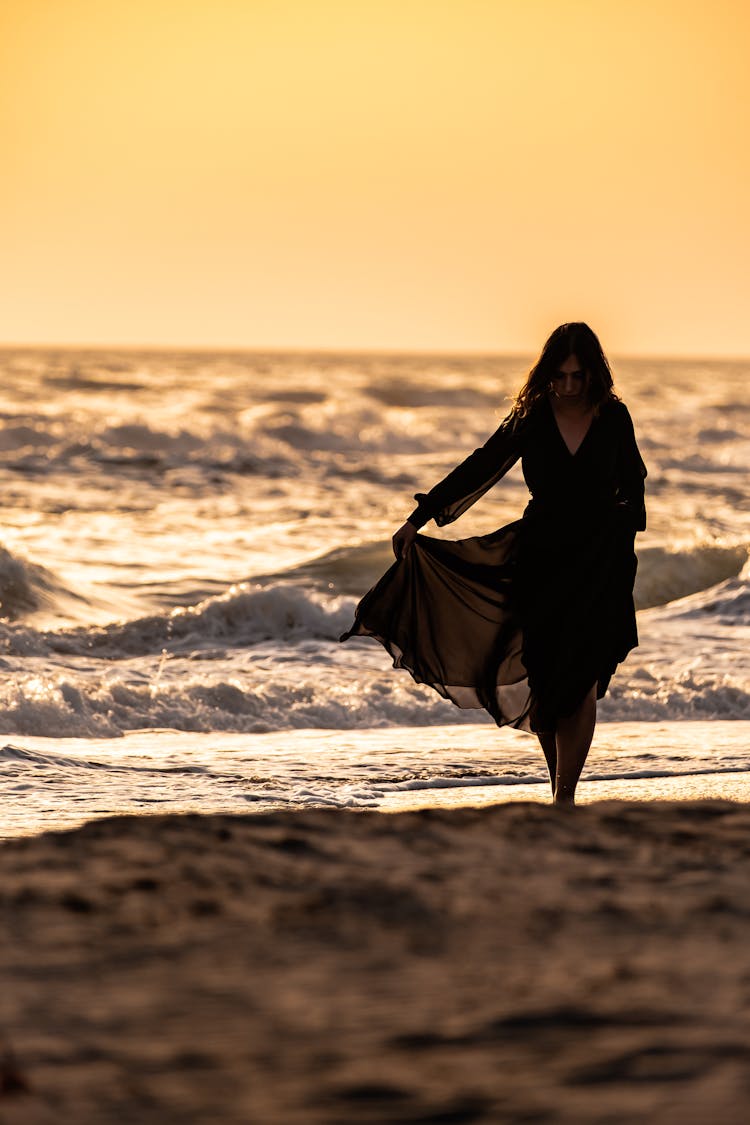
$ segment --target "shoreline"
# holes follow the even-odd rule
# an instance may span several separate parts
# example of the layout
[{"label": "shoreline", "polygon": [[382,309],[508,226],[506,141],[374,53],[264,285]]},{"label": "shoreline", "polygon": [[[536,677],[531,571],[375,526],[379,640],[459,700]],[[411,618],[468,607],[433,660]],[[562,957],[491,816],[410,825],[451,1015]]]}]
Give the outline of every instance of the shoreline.
[{"label": "shoreline", "polygon": [[[0,847],[18,840],[33,840],[47,835],[79,831],[100,823],[131,818],[159,820],[166,815],[175,819],[220,816],[231,818],[302,815],[316,812],[395,815],[400,813],[498,808],[518,804],[533,804],[543,807],[553,807],[549,782],[510,782],[500,778],[488,783],[482,778],[463,785],[454,779],[437,778],[414,787],[408,782],[402,790],[392,785],[392,792],[380,792],[376,807],[311,802],[302,808],[271,802],[255,811],[244,808],[201,808],[198,801],[186,802],[185,807],[165,811],[153,805],[138,810],[126,809],[122,811],[104,810],[94,815],[56,816],[53,810],[46,816],[37,816],[28,826],[17,824],[6,835],[0,825]],[[581,779],[576,792],[576,807],[588,807],[611,802],[624,802],[650,805],[664,802],[689,804],[698,801],[720,801],[750,805],[750,771],[729,769],[715,772],[701,771],[679,775]]]},{"label": "shoreline", "polygon": [[340,1125],[438,1121],[553,1121],[568,1125],[616,1123],[741,1125],[750,1113],[750,984],[750,803],[689,801],[591,804],[572,813],[531,802],[395,813],[330,809],[238,816],[138,816],[95,821],[72,831],[7,841],[0,850],[4,1070],[3,1121],[43,1125],[61,1120],[97,1125],[137,1120],[145,1125],[248,1125]]},{"label": "shoreline", "polygon": [[[0,788],[3,794],[1,833],[8,838],[70,828],[97,819],[113,816],[165,814],[226,814],[319,808],[380,809],[385,812],[426,807],[480,806],[526,800],[548,803],[549,789],[543,757],[535,739],[485,723],[435,726],[334,729],[305,728],[253,734],[146,729],[109,739],[55,738],[6,734],[0,753]],[[608,799],[644,800],[712,798],[750,800],[750,721],[695,720],[652,723],[600,722],[579,789],[579,803]]]},{"label": "shoreline", "polygon": [[[690,802],[698,800],[718,800],[750,803],[750,771],[729,769],[715,772],[699,771],[677,775],[581,779],[577,789],[576,802],[579,807],[609,801],[644,802]],[[498,782],[488,785],[455,786],[445,790],[437,787],[389,794],[382,799],[379,811],[386,813],[434,808],[487,807],[518,802],[537,802],[541,804],[551,804],[550,782],[530,784]]]}]

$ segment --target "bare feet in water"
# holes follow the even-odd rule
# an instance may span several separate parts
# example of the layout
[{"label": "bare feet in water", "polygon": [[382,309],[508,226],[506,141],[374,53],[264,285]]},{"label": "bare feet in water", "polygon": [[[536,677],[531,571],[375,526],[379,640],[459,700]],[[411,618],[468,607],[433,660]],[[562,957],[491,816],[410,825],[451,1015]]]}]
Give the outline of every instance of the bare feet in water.
[{"label": "bare feet in water", "polygon": [[557,807],[574,808],[575,806],[575,796],[562,796],[555,795],[553,799],[553,805]]}]

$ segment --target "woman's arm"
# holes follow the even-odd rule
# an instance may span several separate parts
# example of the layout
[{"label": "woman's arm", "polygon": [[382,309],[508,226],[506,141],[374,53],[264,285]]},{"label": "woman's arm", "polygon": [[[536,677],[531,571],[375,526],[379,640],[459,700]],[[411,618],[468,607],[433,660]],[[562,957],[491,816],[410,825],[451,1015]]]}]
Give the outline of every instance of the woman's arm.
[{"label": "woman's arm", "polygon": [[647,474],[647,470],[637,446],[632,420],[626,406],[621,403],[621,430],[618,457],[618,469],[617,504],[625,510],[634,531],[642,531],[646,529],[645,488],[644,483]]},{"label": "woman's arm", "polygon": [[510,413],[484,444],[472,453],[426,494],[420,492],[415,495],[418,505],[408,518],[408,523],[418,530],[432,517],[439,526],[453,522],[504,476],[521,456],[523,422]]}]

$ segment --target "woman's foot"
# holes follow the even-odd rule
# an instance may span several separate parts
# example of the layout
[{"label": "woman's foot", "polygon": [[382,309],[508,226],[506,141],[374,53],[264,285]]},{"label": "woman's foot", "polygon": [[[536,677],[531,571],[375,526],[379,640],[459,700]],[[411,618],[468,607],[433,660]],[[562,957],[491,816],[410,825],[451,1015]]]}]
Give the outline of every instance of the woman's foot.
[{"label": "woman's foot", "polygon": [[574,795],[567,796],[555,794],[553,798],[553,805],[557,807],[562,807],[571,808],[575,807],[575,799]]}]

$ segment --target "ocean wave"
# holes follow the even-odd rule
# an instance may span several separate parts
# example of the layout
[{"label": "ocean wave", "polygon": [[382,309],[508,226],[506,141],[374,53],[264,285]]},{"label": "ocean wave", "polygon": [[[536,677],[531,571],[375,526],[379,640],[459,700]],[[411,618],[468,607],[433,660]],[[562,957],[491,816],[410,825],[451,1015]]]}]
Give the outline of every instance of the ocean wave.
[{"label": "ocean wave", "polygon": [[633,689],[625,672],[621,680],[613,679],[608,694],[599,706],[602,720],[633,721],[707,720],[750,720],[750,688],[746,679],[726,673],[699,672],[692,670],[685,670],[675,675],[655,678],[651,684],[645,686],[642,680]]},{"label": "ocean wave", "polygon": [[[399,782],[386,782],[373,785],[373,792],[383,796],[396,793],[423,792],[427,790],[499,786],[516,786],[534,784],[549,785],[549,780],[541,771],[516,774],[489,774],[476,776],[436,777],[417,778]],[[674,777],[688,777],[718,774],[747,773],[747,762],[729,766],[675,767],[667,762],[652,768],[625,768],[617,770],[600,770],[587,768],[582,782],[625,780],[654,779]]]},{"label": "ocean wave", "polygon": [[715,626],[740,626],[750,624],[750,558],[747,558],[736,577],[730,577],[721,582],[649,610],[650,625],[654,623],[673,627],[677,625],[681,627],[683,620],[688,628],[693,629],[698,623],[703,637]]},{"label": "ocean wave", "polygon": [[[220,643],[228,649],[271,642],[294,645],[308,639],[335,642],[350,622],[357,599],[392,563],[388,546],[378,543],[339,549],[288,571],[289,582],[241,583],[192,605],[105,626],[78,627],[44,632],[21,626],[0,628],[0,649],[11,655],[32,655],[47,652],[99,655],[114,659],[162,652],[179,653]],[[732,587],[717,581],[723,573],[738,573],[746,556],[741,548],[702,548],[674,553],[655,548],[643,553],[636,593],[638,607],[658,606],[708,587],[700,601],[680,606],[680,612],[712,613],[719,619],[745,620],[750,600],[747,584],[739,580]],[[7,619],[11,620],[40,609],[59,609],[63,598],[71,596],[43,569],[0,553],[0,587],[3,591]]]},{"label": "ocean wave", "polygon": [[234,673],[228,678],[212,678],[198,673],[169,681],[154,675],[150,682],[133,682],[125,676],[89,682],[70,673],[51,676],[32,676],[4,684],[0,692],[0,734],[61,737],[82,738],[117,738],[127,731],[151,728],[198,732],[217,731],[255,733],[303,728],[340,729],[475,723],[482,720],[483,713],[455,709],[433,692],[418,686],[407,676],[372,676],[361,682],[319,676],[301,661],[296,674],[282,679],[267,675]]},{"label": "ocean wave", "polygon": [[507,413],[508,405],[496,388],[484,390],[468,387],[464,384],[455,386],[425,386],[424,382],[413,382],[402,379],[390,379],[368,386],[366,392],[369,397],[388,406],[409,409],[432,407],[442,407],[460,411],[493,408],[498,420]]},{"label": "ocean wave", "polygon": [[17,425],[5,425],[0,432],[0,452],[16,452],[21,450],[38,449],[46,452],[50,447],[60,442],[60,433],[51,433],[46,428],[35,425],[19,424]]},{"label": "ocean wave", "polygon": [[55,575],[44,567],[14,554],[0,546],[0,619],[12,622],[41,610],[50,611],[63,601],[67,602],[77,597],[73,592],[65,588]]},{"label": "ocean wave", "polygon": [[713,543],[701,543],[680,548],[652,547],[640,548],[636,545],[639,562],[635,588],[635,601],[638,609],[660,606],[698,592],[709,589],[740,574],[748,558],[748,547],[745,543],[724,545]]},{"label": "ocean wave", "polygon": [[102,770],[118,773],[123,773],[169,775],[173,774],[208,775],[209,771],[203,766],[191,764],[179,765],[135,765],[126,761],[113,763],[55,753],[40,751],[8,744],[0,748],[0,766],[11,763],[19,763],[25,766],[41,770]]},{"label": "ocean wave", "polygon": [[[110,466],[134,466],[146,469],[177,469],[182,466],[229,469],[237,464],[263,474],[267,465],[271,476],[281,461],[292,470],[321,464],[334,476],[339,465],[347,476],[357,464],[362,470],[373,469],[372,458],[383,457],[382,480],[394,477],[394,462],[405,453],[438,455],[445,449],[445,460],[461,455],[476,442],[478,434],[444,422],[435,433],[426,422],[419,426],[407,418],[386,419],[361,403],[345,415],[335,416],[325,410],[325,397],[301,391],[297,403],[282,398],[274,404],[258,404],[244,412],[214,416],[208,412],[185,419],[184,425],[158,425],[158,412],[154,423],[126,418],[112,425],[102,418],[61,419],[53,415],[9,415],[0,431],[0,464],[16,468],[33,467],[47,476],[88,462]],[[362,464],[363,452],[371,459]]]},{"label": "ocean wave", "polygon": [[[334,642],[351,623],[356,602],[394,562],[388,542],[374,541],[330,551],[282,572],[234,585],[193,605],[179,607],[121,622],[46,630],[33,628],[33,615],[40,611],[79,619],[89,603],[66,588],[50,571],[0,548],[0,595],[4,619],[0,624],[0,652],[17,656],[52,654],[87,655],[115,659],[166,653],[178,654],[220,645],[227,650],[270,643],[293,646],[308,640]],[[748,561],[746,546],[700,545],[680,550],[652,547],[640,552],[635,604],[641,609],[679,601],[677,612],[711,614],[718,620],[745,621],[750,610],[750,589],[747,580],[734,578]],[[70,608],[75,600],[81,603],[77,613]],[[692,595],[699,600],[686,604],[685,599]]]},{"label": "ocean wave", "polygon": [[716,592],[710,591],[701,604],[701,614],[710,614],[722,624],[727,625],[750,625],[750,586],[746,583],[739,580],[729,581],[718,588]]},{"label": "ocean wave", "polygon": [[681,475],[691,473],[697,475],[698,481],[690,481],[686,478],[683,482],[683,487],[690,483],[695,489],[696,483],[700,484],[704,474],[747,474],[747,464],[740,460],[735,463],[728,462],[722,459],[712,460],[699,452],[678,457],[668,457],[660,458],[658,462],[658,470],[663,471],[676,471]]},{"label": "ocean wave", "polygon": [[288,569],[271,575],[259,576],[258,581],[284,579],[305,584],[337,594],[347,594],[361,597],[395,561],[389,541],[377,540],[346,547],[338,547]]},{"label": "ocean wave", "polygon": [[[231,587],[223,594],[207,598],[196,605],[146,616],[128,622],[96,627],[65,629],[38,635],[43,651],[65,654],[84,654],[115,659],[166,652],[179,654],[221,644],[224,648],[252,646],[271,641],[292,644],[309,639],[335,641],[352,621],[355,599],[343,597],[329,598],[294,585],[263,586],[258,584],[242,583]],[[28,630],[21,634],[22,653],[31,652],[32,636]],[[5,633],[5,651],[14,654],[13,635]]]},{"label": "ocean wave", "polygon": [[[114,738],[129,731],[154,729],[209,733],[214,732],[262,733],[300,729],[341,730],[478,724],[493,725],[484,711],[459,709],[430,689],[416,684],[405,672],[395,672],[390,668],[356,667],[349,673],[316,668],[315,659],[300,659],[276,669],[226,668],[213,675],[200,665],[170,665],[168,674],[134,678],[130,668],[89,679],[74,671],[7,679],[0,690],[0,735],[84,738]],[[616,675],[598,709],[601,721],[750,720],[750,686],[746,676],[689,670],[669,671],[647,683],[646,676]]]},{"label": "ocean wave", "polygon": [[[11,468],[31,468],[46,476],[73,468],[87,462],[103,465],[165,470],[187,467],[223,468],[229,471],[266,473],[277,477],[281,470],[292,474],[299,469],[300,457],[283,437],[261,427],[218,428],[209,424],[172,430],[152,426],[145,423],[125,421],[116,425],[100,426],[65,424],[54,418],[38,417],[17,422],[9,421],[0,431],[0,462]],[[306,443],[298,434],[296,443],[302,448],[316,445],[313,437]]]},{"label": "ocean wave", "polygon": [[[681,548],[653,547],[637,548],[639,563],[634,595],[637,609],[643,609],[664,604],[716,585],[739,574],[748,557],[747,544],[724,544],[709,543],[692,545]],[[285,571],[259,577],[260,582],[282,578],[311,584],[317,588],[340,594],[363,595],[394,562],[390,542],[379,540],[334,549]]]}]

